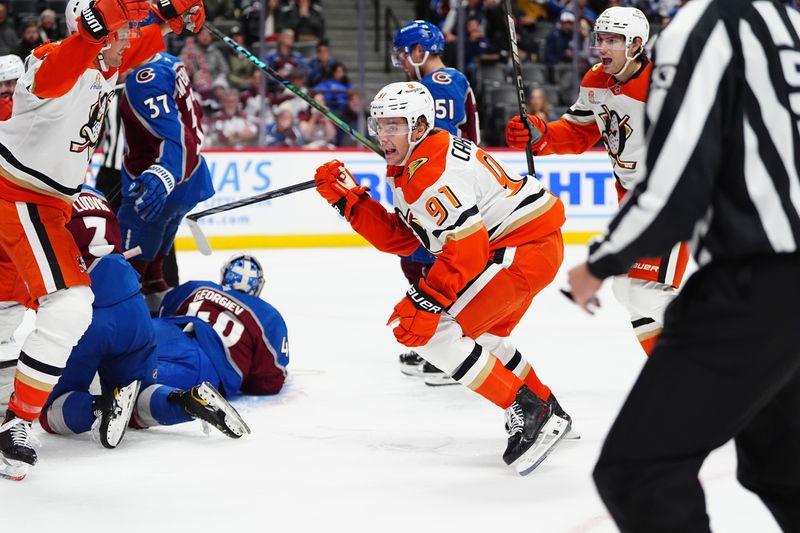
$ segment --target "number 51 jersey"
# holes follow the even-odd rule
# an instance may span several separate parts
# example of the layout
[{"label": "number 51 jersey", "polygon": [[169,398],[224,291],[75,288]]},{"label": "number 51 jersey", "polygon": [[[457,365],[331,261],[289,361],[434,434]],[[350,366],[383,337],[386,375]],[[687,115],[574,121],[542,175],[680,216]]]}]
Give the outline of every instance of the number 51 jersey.
[{"label": "number 51 jersey", "polygon": [[225,290],[218,284],[208,281],[191,281],[174,288],[165,295],[160,312],[160,317],[181,316],[194,316],[210,324],[222,340],[229,365],[242,379],[239,391],[225,391],[230,395],[239,392],[256,395],[277,394],[284,384],[289,360],[288,334],[284,319],[274,307],[261,299],[235,290]]}]

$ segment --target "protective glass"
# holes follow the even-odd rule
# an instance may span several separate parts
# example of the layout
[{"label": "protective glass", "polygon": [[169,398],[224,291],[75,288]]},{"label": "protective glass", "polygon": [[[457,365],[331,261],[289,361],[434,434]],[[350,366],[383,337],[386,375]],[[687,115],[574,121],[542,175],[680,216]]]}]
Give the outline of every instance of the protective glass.
[{"label": "protective glass", "polygon": [[368,122],[369,134],[376,137],[382,135],[392,136],[399,135],[407,135],[409,132],[409,128],[407,122],[397,122],[388,124],[379,122],[379,120],[386,120],[373,117],[369,117]]},{"label": "protective glass", "polygon": [[392,62],[394,67],[402,67],[404,61],[407,56],[407,52],[401,48],[394,48],[391,55]]},{"label": "protective glass", "polygon": [[599,49],[603,47],[610,50],[626,50],[626,38],[624,35],[606,32],[592,32],[590,42],[590,47],[594,49]]},{"label": "protective glass", "polygon": [[120,40],[127,39],[129,40],[139,38],[141,37],[141,28],[138,22],[133,22],[129,21],[127,27],[123,27],[119,29],[111,36],[111,40]]}]

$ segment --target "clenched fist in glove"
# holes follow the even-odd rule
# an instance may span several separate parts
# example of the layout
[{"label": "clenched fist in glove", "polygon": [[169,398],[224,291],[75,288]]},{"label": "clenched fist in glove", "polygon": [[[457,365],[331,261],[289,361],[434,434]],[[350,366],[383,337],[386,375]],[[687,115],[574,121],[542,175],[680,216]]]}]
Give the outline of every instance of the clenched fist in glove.
[{"label": "clenched fist in glove", "polygon": [[533,150],[540,150],[544,147],[546,143],[542,143],[543,136],[547,131],[547,124],[537,116],[533,115],[527,115],[532,125],[532,136],[527,124],[522,122],[520,116],[514,116],[508,123],[506,127],[506,142],[509,147],[520,149],[525,149],[530,142]]},{"label": "clenched fist in glove", "polygon": [[92,2],[78,14],[78,31],[85,40],[95,43],[103,42],[106,37],[131,22],[139,22],[147,18],[149,14],[149,3],[143,0],[96,0]]},{"label": "clenched fist in glove", "polygon": [[169,171],[160,165],[151,165],[139,177],[132,180],[129,191],[135,200],[134,209],[142,220],[150,221],[157,219],[162,212],[168,196],[175,187],[175,179]]},{"label": "clenched fist in glove", "polygon": [[198,33],[206,19],[205,9],[202,0],[157,0],[155,3],[155,8],[158,15],[161,19],[168,22],[172,31],[176,34],[181,34],[184,28],[194,33]]},{"label": "clenched fist in glove", "polygon": [[439,322],[441,314],[449,303],[444,296],[430,287],[422,278],[418,284],[410,286],[405,297],[396,305],[387,325],[397,324],[393,331],[397,341],[408,347],[424,346],[431,338],[435,332]]},{"label": "clenched fist in glove", "polygon": [[315,176],[316,190],[343,216],[349,221],[354,204],[364,195],[369,191],[367,187],[358,185],[351,173],[347,170],[342,162],[337,160],[333,160],[318,167]]}]

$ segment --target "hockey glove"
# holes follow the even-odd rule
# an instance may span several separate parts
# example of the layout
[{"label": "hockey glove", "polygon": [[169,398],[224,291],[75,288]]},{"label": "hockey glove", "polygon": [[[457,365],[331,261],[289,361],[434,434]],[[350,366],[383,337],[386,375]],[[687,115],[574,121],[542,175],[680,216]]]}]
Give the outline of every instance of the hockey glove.
[{"label": "hockey glove", "polygon": [[542,143],[543,136],[547,131],[547,124],[535,115],[527,115],[532,125],[532,136],[526,124],[522,122],[520,116],[514,116],[508,123],[506,127],[506,142],[509,147],[520,149],[525,149],[529,142],[534,150],[540,150],[544,147],[546,143]]},{"label": "hockey glove", "polygon": [[138,22],[146,19],[149,14],[149,3],[143,0],[95,0],[80,12],[79,17],[78,32],[85,40],[94,43],[102,43],[107,36],[115,32],[130,22]]},{"label": "hockey glove", "polygon": [[152,165],[142,173],[139,177],[132,180],[129,191],[135,200],[134,208],[141,219],[148,222],[157,219],[162,212],[168,196],[175,187],[175,180],[172,174],[162,166]]},{"label": "hockey glove", "polygon": [[404,298],[396,305],[387,325],[397,324],[393,331],[397,341],[408,347],[425,346],[436,331],[441,315],[446,306],[443,302],[448,301],[444,296],[430,287],[422,278],[418,284],[410,286]]},{"label": "hockey glove", "polygon": [[369,189],[364,186],[359,186],[350,172],[346,169],[341,161],[333,160],[318,167],[315,176],[316,187],[318,192],[324,198],[343,216],[349,221],[352,213],[353,206],[357,203],[361,196],[365,195]]},{"label": "hockey glove", "polygon": [[206,15],[203,2],[200,0],[157,0],[154,8],[158,16],[163,20],[167,21],[170,27],[175,34],[181,34],[184,28],[194,33],[198,33],[202,27],[206,19]]}]

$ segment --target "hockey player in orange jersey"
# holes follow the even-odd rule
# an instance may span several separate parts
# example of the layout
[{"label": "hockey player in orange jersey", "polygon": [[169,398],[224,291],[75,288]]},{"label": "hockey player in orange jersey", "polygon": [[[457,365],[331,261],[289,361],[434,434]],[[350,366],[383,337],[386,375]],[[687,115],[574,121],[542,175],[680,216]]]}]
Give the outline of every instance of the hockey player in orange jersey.
[{"label": "hockey player in orange jersey", "polygon": [[[508,146],[524,149],[529,142],[537,155],[583,153],[602,138],[613,166],[619,200],[623,201],[625,194],[634,186],[644,164],[645,141],[644,136],[645,106],[652,66],[643,49],[649,38],[649,24],[642,11],[631,7],[611,7],[599,15],[594,28],[593,46],[598,49],[601,61],[589,70],[582,80],[578,101],[558,120],[546,123],[534,115],[528,115],[534,126],[533,140],[517,115],[505,127]],[[659,257],[639,258],[626,275],[614,277],[613,288],[616,297],[629,311],[633,329],[646,353],[650,353],[662,329],[664,309],[677,293],[689,259],[687,244],[681,243]]]},{"label": "hockey player in orange jersey", "polygon": [[38,458],[31,442],[31,422],[37,418],[49,394],[62,372],[69,354],[90,323],[93,298],[85,265],[72,237],[65,227],[71,212],[71,204],[81,190],[119,72],[137,64],[164,49],[163,35],[173,30],[201,26],[205,16],[203,5],[197,0],[160,0],[157,13],[164,22],[143,28],[139,38],[132,37],[128,26],[136,26],[150,14],[150,5],[144,0],[69,0],[66,11],[66,23],[71,35],[62,41],[46,43],[32,51],[14,96],[14,115],[0,124],[0,339],[9,338],[21,321],[24,305],[38,307],[35,330],[25,339],[20,352],[14,381],[14,391],[0,429],[0,475],[20,480]]},{"label": "hockey player in orange jersey", "polygon": [[393,190],[395,211],[390,213],[361,187],[340,161],[335,160],[318,167],[315,177],[318,192],[345,217],[354,229],[378,249],[391,254],[408,255],[422,243],[437,258],[425,276],[411,286],[388,320],[399,343],[416,349],[420,355],[455,379],[505,410],[509,440],[503,459],[523,475],[531,472],[570,429],[571,420],[508,337],[526,311],[535,295],[553,280],[563,259],[563,242],[560,228],[564,222],[564,205],[532,176],[518,177],[508,173],[496,160],[469,140],[454,137],[444,130],[434,129],[434,102],[428,90],[417,82],[401,82],[385,86],[370,104],[370,132],[377,137],[388,164],[387,180]]},{"label": "hockey player in orange jersey", "polygon": [[0,121],[4,121],[11,117],[13,110],[13,94],[15,90],[17,80],[24,72],[22,61],[19,57],[13,54],[0,56]]}]

